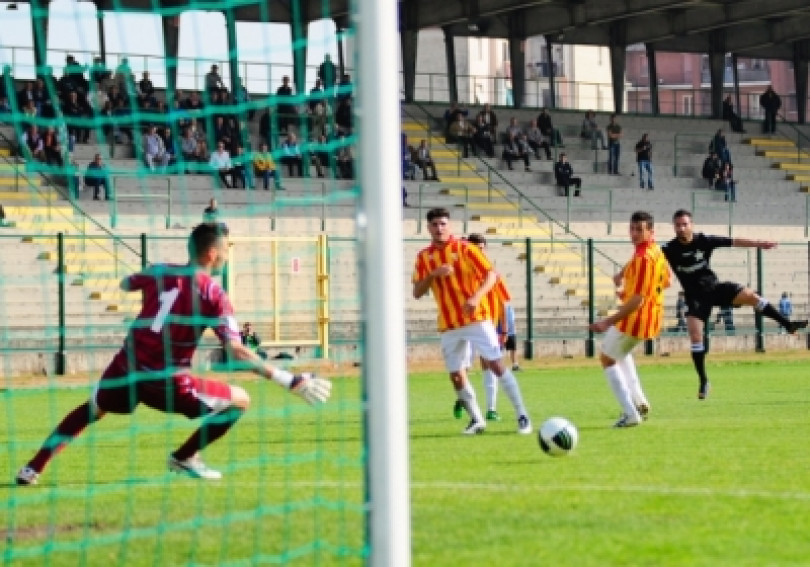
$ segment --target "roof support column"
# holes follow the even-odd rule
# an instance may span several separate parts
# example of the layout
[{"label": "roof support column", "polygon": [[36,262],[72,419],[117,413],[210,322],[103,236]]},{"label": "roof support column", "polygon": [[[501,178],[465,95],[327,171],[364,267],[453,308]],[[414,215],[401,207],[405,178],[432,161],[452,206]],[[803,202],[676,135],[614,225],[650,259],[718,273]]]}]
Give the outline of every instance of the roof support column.
[{"label": "roof support column", "polygon": [[609,45],[610,55],[611,71],[614,102],[614,112],[621,114],[624,110],[623,106],[625,90],[624,89],[626,64],[626,23],[622,21],[612,23],[609,31],[610,41]]},{"label": "roof support column", "polygon": [[415,2],[402,4],[401,25],[400,36],[404,92],[405,102],[413,102],[415,94],[415,84],[418,38],[418,13]]},{"label": "roof support column", "polygon": [[100,58],[105,65],[107,60],[104,20],[105,13],[103,9],[106,5],[106,0],[101,0],[98,2],[96,15],[97,21],[97,27],[99,40]]},{"label": "roof support column", "polygon": [[510,59],[512,86],[512,92],[513,106],[520,109],[523,105],[525,92],[525,42],[526,38],[525,23],[525,15],[522,11],[510,12],[508,19],[509,35],[508,42]]},{"label": "roof support column", "polygon": [[742,119],[742,111],[740,93],[739,82],[738,61],[738,57],[736,53],[732,55],[732,73],[734,86],[735,106],[735,110],[737,115]]},{"label": "roof support column", "polygon": [[806,124],[806,119],[808,92],[808,61],[810,58],[810,43],[807,39],[798,41],[793,44],[793,52],[794,74],[796,92],[797,118],[799,124]]},{"label": "roof support column", "polygon": [[307,8],[308,4],[303,2],[291,2],[292,13],[291,24],[291,35],[293,44],[292,48],[293,62],[293,80],[296,89],[296,93],[300,95],[306,93],[306,71],[307,49],[307,29],[308,17]]},{"label": "roof support column", "polygon": [[458,101],[458,92],[454,38],[451,29],[447,26],[442,28],[444,36],[448,83],[449,101]]},{"label": "roof support column", "polygon": [[651,112],[654,117],[660,115],[660,109],[657,71],[656,54],[655,49],[652,43],[645,44],[648,68],[649,91],[650,95]]},{"label": "roof support column", "polygon": [[226,31],[228,51],[228,60],[230,80],[230,91],[232,97],[236,97],[241,83],[240,78],[238,60],[238,52],[236,24],[236,20],[233,8],[229,8],[224,11],[226,23]]},{"label": "roof support column", "polygon": [[31,0],[30,5],[32,24],[32,30],[34,59],[36,68],[35,72],[36,76],[47,75],[51,74],[46,72],[47,60],[47,45],[49,21],[49,11],[48,4],[43,3],[38,0]]},{"label": "roof support column", "polygon": [[171,104],[174,99],[177,88],[177,62],[179,51],[179,31],[180,15],[165,15],[161,17],[162,24],[164,51],[164,60],[166,76],[166,82],[167,104]]},{"label": "roof support column", "polygon": [[544,35],[545,42],[546,56],[548,67],[549,91],[549,100],[548,105],[551,109],[555,109],[557,107],[556,102],[556,85],[554,67],[553,53],[552,36],[550,35]]},{"label": "roof support column", "polygon": [[709,62],[711,86],[711,116],[715,119],[722,119],[722,110],[726,45],[726,34],[724,29],[717,29],[709,32]]}]

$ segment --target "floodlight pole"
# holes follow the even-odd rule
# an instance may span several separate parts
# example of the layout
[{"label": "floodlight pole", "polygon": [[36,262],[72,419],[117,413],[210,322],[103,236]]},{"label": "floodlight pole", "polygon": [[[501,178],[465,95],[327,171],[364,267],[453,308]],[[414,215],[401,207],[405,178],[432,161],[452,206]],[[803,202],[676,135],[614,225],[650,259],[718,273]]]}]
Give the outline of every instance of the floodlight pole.
[{"label": "floodlight pole", "polygon": [[357,222],[361,263],[363,306],[365,315],[363,381],[366,405],[365,428],[368,451],[366,486],[367,512],[367,543],[370,549],[369,563],[370,567],[409,567],[411,563],[410,494],[407,376],[404,330],[404,298],[401,283],[403,262],[400,142],[400,109],[397,64],[398,40],[397,2],[374,0],[357,0],[352,28],[356,30],[355,57],[358,62],[356,115],[359,126],[358,154],[361,201]]}]

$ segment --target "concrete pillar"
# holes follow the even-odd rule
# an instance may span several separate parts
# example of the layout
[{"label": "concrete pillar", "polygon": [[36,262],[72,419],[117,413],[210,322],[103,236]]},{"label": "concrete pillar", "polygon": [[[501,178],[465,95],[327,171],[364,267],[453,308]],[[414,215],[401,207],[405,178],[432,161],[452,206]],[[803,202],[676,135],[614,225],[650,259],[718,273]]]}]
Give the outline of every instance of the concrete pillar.
[{"label": "concrete pillar", "polygon": [[709,32],[709,59],[711,90],[711,114],[714,119],[722,119],[722,108],[724,79],[726,34],[724,29],[718,29]]},{"label": "concrete pillar", "polygon": [[645,45],[648,67],[649,88],[651,105],[651,111],[653,116],[658,116],[660,112],[657,69],[655,48],[653,44],[649,43]]},{"label": "concrete pillar", "polygon": [[446,62],[447,66],[448,88],[450,101],[458,101],[458,90],[457,79],[456,62],[454,42],[454,37],[449,27],[443,27],[442,29],[444,34]]},{"label": "concrete pillar", "polygon": [[742,119],[742,112],[740,92],[739,83],[738,62],[738,58],[737,54],[732,54],[732,63],[733,67],[732,71],[733,75],[734,90],[735,106],[735,111],[738,116]]},{"label": "concrete pillar", "polygon": [[180,15],[174,16],[161,16],[162,24],[164,51],[164,61],[166,76],[166,90],[167,102],[171,103],[174,99],[177,88],[177,60],[179,52],[179,31]]},{"label": "concrete pillar", "polygon": [[550,101],[548,105],[551,109],[556,108],[556,85],[554,69],[553,53],[552,36],[546,34],[545,39],[546,57],[548,64],[548,73],[549,85]]},{"label": "concrete pillar", "polygon": [[796,93],[798,120],[798,124],[805,124],[806,120],[808,89],[808,61],[810,58],[810,41],[806,40],[801,40],[793,43],[793,52],[794,74]]},{"label": "concrete pillar", "polygon": [[339,83],[346,71],[345,63],[344,44],[344,36],[346,28],[338,27],[336,33],[338,64],[338,71],[337,82]]},{"label": "concrete pillar", "polygon": [[47,63],[47,49],[49,18],[49,9],[47,4],[38,0],[30,0],[30,5],[32,20],[32,30],[34,58],[36,69],[36,75],[45,75]]},{"label": "concrete pillar", "polygon": [[525,26],[525,15],[521,12],[516,13],[512,13],[508,16],[509,32],[508,42],[511,68],[513,105],[516,108],[521,108],[524,102],[525,88],[525,41],[526,37]]},{"label": "concrete pillar", "polygon": [[404,94],[406,102],[413,102],[415,95],[415,84],[418,34],[417,30],[403,29],[400,33],[402,61],[403,77]]},{"label": "concrete pillar", "polygon": [[101,8],[106,5],[106,1],[102,0],[98,5],[96,14],[97,20],[97,27],[99,40],[100,56],[102,62],[106,64],[107,61],[105,28],[104,23],[105,11]]},{"label": "concrete pillar", "polygon": [[293,43],[293,81],[295,85],[297,94],[302,94],[306,93],[306,72],[307,50],[307,27],[308,21],[307,4],[303,2],[292,2],[291,35]]},{"label": "concrete pillar", "polygon": [[624,111],[623,104],[626,63],[626,26],[625,22],[616,22],[611,24],[609,33],[610,37],[610,41],[609,45],[612,81],[614,104],[614,112],[620,114]]}]

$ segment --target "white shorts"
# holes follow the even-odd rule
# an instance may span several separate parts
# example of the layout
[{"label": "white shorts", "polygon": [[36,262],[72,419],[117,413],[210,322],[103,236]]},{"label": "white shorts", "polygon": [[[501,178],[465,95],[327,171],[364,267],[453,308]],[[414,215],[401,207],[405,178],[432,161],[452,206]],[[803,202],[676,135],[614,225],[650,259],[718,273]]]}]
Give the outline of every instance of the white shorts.
[{"label": "white shorts", "polygon": [[472,362],[472,348],[487,361],[500,360],[501,356],[500,346],[495,328],[491,321],[480,321],[458,328],[445,331],[441,334],[441,348],[446,367],[449,372],[457,372],[470,366]]},{"label": "white shorts", "polygon": [[636,345],[644,340],[623,334],[615,326],[611,326],[606,332],[601,345],[601,351],[610,358],[616,361],[623,359],[626,355],[630,353]]}]

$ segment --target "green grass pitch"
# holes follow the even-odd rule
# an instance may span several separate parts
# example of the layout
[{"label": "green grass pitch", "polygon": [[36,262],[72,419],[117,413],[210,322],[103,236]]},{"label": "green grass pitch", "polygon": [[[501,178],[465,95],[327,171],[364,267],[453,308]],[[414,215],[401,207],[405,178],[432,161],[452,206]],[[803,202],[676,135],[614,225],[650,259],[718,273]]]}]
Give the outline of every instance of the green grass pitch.
[{"label": "green grass pitch", "polygon": [[[810,453],[810,359],[801,352],[776,355],[710,356],[711,398],[696,400],[696,379],[688,359],[638,359],[641,378],[652,405],[651,419],[637,429],[611,429],[619,411],[596,361],[532,362],[518,376],[536,429],[543,419],[557,414],[569,418],[579,427],[579,448],[569,457],[551,458],[541,453],[535,436],[519,436],[507,398],[499,394],[499,411],[505,420],[490,425],[485,435],[469,438],[459,434],[466,422],[452,418],[453,395],[444,372],[411,373],[409,381],[413,565],[427,567],[485,564],[503,566],[761,566],[810,565]],[[3,565],[362,565],[364,561],[362,429],[358,380],[338,377],[334,399],[320,412],[313,411],[269,384],[244,380],[254,399],[253,407],[232,433],[204,453],[207,462],[227,475],[221,482],[194,481],[165,473],[165,454],[189,433],[194,424],[142,408],[133,418],[107,417],[58,457],[37,487],[15,487],[8,481],[62,414],[83,399],[87,389],[9,389],[3,392],[0,451],[0,529],[4,531]],[[479,371],[471,378],[482,399]]]}]

